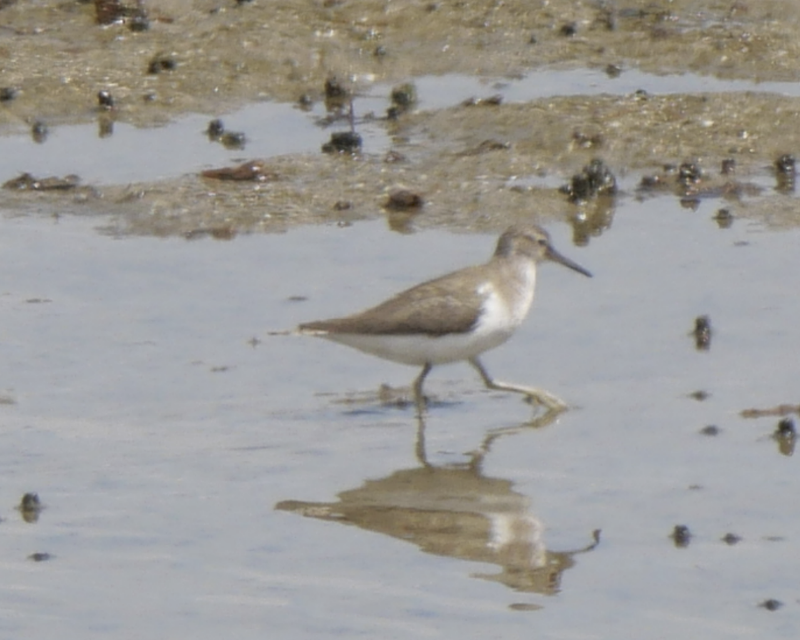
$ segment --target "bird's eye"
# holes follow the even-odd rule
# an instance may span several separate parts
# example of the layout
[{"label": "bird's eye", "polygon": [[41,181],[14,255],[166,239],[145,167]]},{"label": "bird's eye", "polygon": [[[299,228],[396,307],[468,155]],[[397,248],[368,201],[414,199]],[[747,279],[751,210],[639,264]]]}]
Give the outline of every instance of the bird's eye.
[{"label": "bird's eye", "polygon": [[537,241],[540,246],[547,246],[547,240],[544,238],[539,238],[538,241]]}]

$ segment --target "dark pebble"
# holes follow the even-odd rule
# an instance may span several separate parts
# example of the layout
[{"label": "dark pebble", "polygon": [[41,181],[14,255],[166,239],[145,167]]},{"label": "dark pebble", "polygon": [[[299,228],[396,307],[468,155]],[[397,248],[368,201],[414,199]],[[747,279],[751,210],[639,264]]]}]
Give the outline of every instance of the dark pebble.
[{"label": "dark pebble", "polygon": [[769,611],[776,611],[782,607],[783,603],[776,599],[771,599],[766,600],[759,604],[759,607],[763,608]]},{"label": "dark pebble", "polygon": [[21,499],[19,506],[21,510],[27,511],[36,510],[41,510],[42,506],[40,499],[37,493],[29,493],[24,494]]},{"label": "dark pebble", "polygon": [[409,190],[403,189],[399,189],[391,192],[385,205],[386,208],[397,211],[403,211],[419,209],[424,205],[424,199],[418,194]]},{"label": "dark pebble", "polygon": [[741,537],[732,533],[728,533],[720,539],[725,543],[729,545],[735,545],[743,539]]},{"label": "dark pebble", "polygon": [[697,316],[695,320],[695,326],[693,332],[695,339],[695,346],[697,350],[705,351],[709,350],[711,343],[712,330],[711,326],[710,317],[707,315]]},{"label": "dark pebble", "polygon": [[796,436],[796,432],[794,423],[792,419],[787,417],[780,420],[777,426],[775,433],[776,436],[787,438]]},{"label": "dark pebble", "polygon": [[790,175],[795,175],[795,159],[793,155],[789,154],[784,154],[777,159],[774,164],[776,171],[781,174]]},{"label": "dark pebble", "polygon": [[562,186],[560,190],[567,195],[571,202],[585,201],[594,196],[614,196],[617,192],[616,177],[601,159],[596,158],[583,168],[579,174],[575,174],[569,184]]},{"label": "dark pebble", "polygon": [[735,173],[736,161],[732,158],[724,158],[721,163],[721,173],[724,175],[729,175]]},{"label": "dark pebble", "polygon": [[718,224],[719,228],[723,229],[730,228],[733,222],[733,216],[729,209],[725,208],[720,208],[715,214],[713,218]]},{"label": "dark pebble", "polygon": [[325,153],[356,153],[361,147],[362,143],[362,139],[360,135],[354,132],[333,132],[329,142],[322,145],[322,151]]},{"label": "dark pebble", "polygon": [[572,37],[576,35],[578,30],[576,22],[571,22],[565,24],[561,26],[559,30],[559,34],[564,37]]},{"label": "dark pebble", "polygon": [[45,123],[37,119],[32,125],[31,130],[31,134],[32,138],[36,143],[40,144],[46,141],[49,133],[49,129]]},{"label": "dark pebble", "polygon": [[676,547],[680,548],[684,548],[688,546],[691,540],[692,535],[687,525],[675,525],[672,533],[670,537],[672,538]]},{"label": "dark pebble", "polygon": [[702,176],[702,172],[699,166],[693,162],[683,162],[678,168],[678,182],[685,186],[689,186],[699,182]]},{"label": "dark pebble", "polygon": [[217,139],[224,131],[224,122],[220,119],[212,119],[209,123],[207,128],[205,132],[210,138]]},{"label": "dark pebble", "polygon": [[15,99],[18,94],[18,90],[13,87],[2,87],[0,90],[0,102],[8,102]]},{"label": "dark pebble", "polygon": [[115,106],[115,102],[113,97],[109,92],[105,90],[100,90],[97,95],[98,105],[103,109],[111,109]]},{"label": "dark pebble", "polygon": [[172,71],[177,67],[177,63],[173,56],[163,54],[157,54],[148,64],[147,73],[151,75],[158,74],[164,71]]},{"label": "dark pebble", "polygon": [[324,86],[324,94],[326,99],[342,99],[348,97],[349,93],[345,86],[342,84],[336,76],[331,76],[326,79]]}]

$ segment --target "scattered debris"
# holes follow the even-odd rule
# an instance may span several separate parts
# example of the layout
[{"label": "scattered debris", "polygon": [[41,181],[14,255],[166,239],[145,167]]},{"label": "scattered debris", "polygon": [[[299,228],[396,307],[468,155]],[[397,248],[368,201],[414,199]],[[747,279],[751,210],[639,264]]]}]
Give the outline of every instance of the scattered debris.
[{"label": "scattered debris", "polygon": [[202,178],[233,181],[261,181],[276,180],[278,176],[274,171],[268,170],[262,161],[249,161],[234,167],[226,167],[206,170],[201,172]]},{"label": "scattered debris", "polygon": [[26,172],[17,177],[7,181],[1,186],[5,189],[16,190],[45,191],[60,190],[70,190],[78,187],[80,183],[80,179],[77,175],[71,174],[62,178],[56,177],[50,177],[38,179]]},{"label": "scattered debris", "polygon": [[331,134],[330,141],[322,145],[322,151],[325,153],[354,153],[361,149],[362,139],[360,135],[351,131],[345,132],[335,132]]}]

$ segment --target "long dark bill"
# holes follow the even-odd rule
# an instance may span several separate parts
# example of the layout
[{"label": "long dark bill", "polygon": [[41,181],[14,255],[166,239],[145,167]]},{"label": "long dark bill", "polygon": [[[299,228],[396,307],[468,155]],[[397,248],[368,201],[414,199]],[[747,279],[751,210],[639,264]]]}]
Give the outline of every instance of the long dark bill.
[{"label": "long dark bill", "polygon": [[548,247],[545,255],[547,259],[561,264],[571,269],[588,277],[592,277],[592,274],[587,270],[575,262],[564,256],[551,247]]}]

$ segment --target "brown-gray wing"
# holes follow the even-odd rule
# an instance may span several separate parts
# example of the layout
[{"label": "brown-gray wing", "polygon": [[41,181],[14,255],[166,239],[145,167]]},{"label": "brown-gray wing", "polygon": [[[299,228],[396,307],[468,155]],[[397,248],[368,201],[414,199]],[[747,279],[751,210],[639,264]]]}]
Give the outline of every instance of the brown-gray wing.
[{"label": "brown-gray wing", "polygon": [[[353,333],[379,335],[410,335],[423,333],[439,336],[451,333],[465,333],[476,325],[481,313],[481,298],[477,290],[479,285],[470,268],[416,286],[397,295],[374,307],[347,317],[312,322],[300,325],[300,330],[323,331],[338,333]],[[457,282],[452,281],[455,275],[460,276]]]}]

